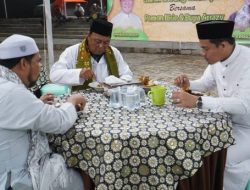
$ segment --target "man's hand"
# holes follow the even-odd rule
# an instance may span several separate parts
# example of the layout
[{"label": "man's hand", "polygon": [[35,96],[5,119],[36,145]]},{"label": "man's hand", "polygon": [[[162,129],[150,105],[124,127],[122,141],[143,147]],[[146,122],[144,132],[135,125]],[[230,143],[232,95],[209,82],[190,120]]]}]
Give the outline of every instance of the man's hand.
[{"label": "man's hand", "polygon": [[175,85],[181,87],[184,91],[185,89],[185,91],[189,89],[190,83],[188,77],[185,75],[181,75],[177,77],[177,79],[176,77],[174,81]]},{"label": "man's hand", "polygon": [[82,111],[84,108],[86,104],[86,99],[80,94],[75,94],[71,96],[67,99],[67,102],[69,102],[73,104],[76,108],[77,111]]},{"label": "man's hand", "polygon": [[182,90],[180,91],[173,91],[172,94],[172,99],[174,104],[179,107],[192,108],[196,107],[196,103],[198,99],[198,97],[190,94]]},{"label": "man's hand", "polygon": [[80,78],[85,79],[83,80],[95,79],[96,78],[94,73],[91,69],[87,68],[89,69],[83,68],[80,73]]},{"label": "man's hand", "polygon": [[49,93],[48,93],[44,94],[44,95],[40,97],[40,101],[41,100],[46,104],[50,104],[51,106],[52,102],[53,104],[54,98],[53,94]]}]

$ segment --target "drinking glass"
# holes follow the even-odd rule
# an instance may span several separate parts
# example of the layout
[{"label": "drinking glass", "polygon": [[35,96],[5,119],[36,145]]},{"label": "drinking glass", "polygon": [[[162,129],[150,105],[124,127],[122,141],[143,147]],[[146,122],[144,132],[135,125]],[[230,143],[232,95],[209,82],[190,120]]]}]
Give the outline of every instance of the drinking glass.
[{"label": "drinking glass", "polygon": [[139,87],[138,86],[137,90],[139,97],[141,107],[142,106],[146,104],[146,99],[145,90],[143,88]]},{"label": "drinking glass", "polygon": [[121,107],[122,105],[125,109],[126,107],[126,96],[128,87],[127,86],[123,86],[120,88],[121,100]]},{"label": "drinking glass", "polygon": [[125,98],[125,108],[131,111],[135,110],[135,109],[139,108],[140,104],[139,103],[139,97],[138,93],[134,92],[135,93],[128,93],[130,92],[126,93]]},{"label": "drinking glass", "polygon": [[109,106],[114,108],[118,108],[121,107],[121,100],[120,87],[115,88],[110,90],[111,93]]}]

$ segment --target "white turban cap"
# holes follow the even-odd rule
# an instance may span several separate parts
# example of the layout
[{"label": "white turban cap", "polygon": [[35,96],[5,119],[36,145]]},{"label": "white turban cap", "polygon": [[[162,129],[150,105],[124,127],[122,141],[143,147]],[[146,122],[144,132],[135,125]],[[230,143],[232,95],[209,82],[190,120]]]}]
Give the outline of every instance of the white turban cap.
[{"label": "white turban cap", "polygon": [[34,39],[31,38],[27,36],[16,34],[14,34],[7,38],[1,43],[0,44],[0,59],[2,59],[2,60],[15,58],[22,57],[34,54],[39,52],[39,50]]}]

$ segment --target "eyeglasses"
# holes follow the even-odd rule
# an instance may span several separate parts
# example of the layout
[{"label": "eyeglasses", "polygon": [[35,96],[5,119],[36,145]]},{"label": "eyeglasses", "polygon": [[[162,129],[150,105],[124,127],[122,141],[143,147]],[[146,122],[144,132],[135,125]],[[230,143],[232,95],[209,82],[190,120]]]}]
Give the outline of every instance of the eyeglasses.
[{"label": "eyeglasses", "polygon": [[103,47],[109,46],[110,42],[110,40],[106,41],[103,41],[99,39],[93,39],[93,40],[95,44],[96,45],[100,47],[101,46],[105,46]]}]

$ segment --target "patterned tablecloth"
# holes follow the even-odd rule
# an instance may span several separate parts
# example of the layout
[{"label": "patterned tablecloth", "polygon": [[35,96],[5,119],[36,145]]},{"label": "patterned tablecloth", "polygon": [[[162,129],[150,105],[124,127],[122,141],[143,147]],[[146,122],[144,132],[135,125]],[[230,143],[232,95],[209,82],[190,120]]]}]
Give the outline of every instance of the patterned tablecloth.
[{"label": "patterned tablecloth", "polygon": [[[113,189],[155,189],[159,190],[174,189],[174,184],[181,179],[192,176],[199,168],[202,164],[202,158],[214,152],[224,149],[233,144],[233,139],[231,133],[232,124],[231,119],[227,114],[221,113],[203,112],[197,109],[188,109],[178,108],[170,102],[170,94],[167,94],[167,102],[163,107],[152,106],[148,99],[147,104],[138,110],[133,111],[129,111],[123,108],[113,109],[108,106],[109,100],[101,93],[90,91],[84,93],[88,101],[88,109],[84,112],[78,112],[78,119],[73,128],[63,135],[49,135],[49,140],[54,150],[63,155],[68,166],[82,169],[89,174],[95,183],[96,189],[100,190]],[[168,88],[168,92],[172,91]]]}]

